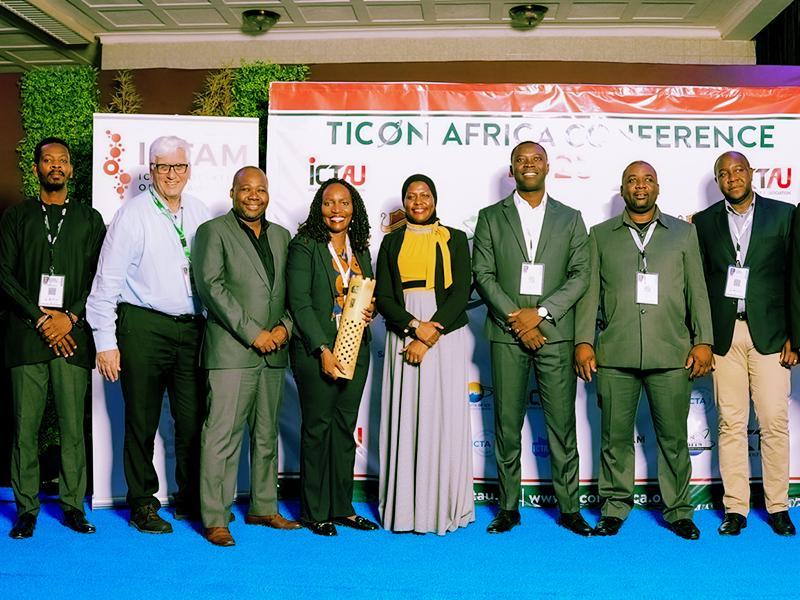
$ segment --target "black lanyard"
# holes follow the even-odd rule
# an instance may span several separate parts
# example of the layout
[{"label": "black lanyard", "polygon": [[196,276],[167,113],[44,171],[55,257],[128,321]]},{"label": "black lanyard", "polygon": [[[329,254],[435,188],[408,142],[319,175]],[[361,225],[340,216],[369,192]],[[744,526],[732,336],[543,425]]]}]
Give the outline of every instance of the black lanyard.
[{"label": "black lanyard", "polygon": [[64,203],[61,212],[59,220],[55,228],[55,232],[54,235],[51,227],[45,203],[40,201],[40,205],[44,218],[44,223],[47,234],[48,247],[49,253],[49,274],[53,276],[54,272],[53,260],[54,254],[54,247],[59,236],[67,210],[69,199],[67,198]]}]

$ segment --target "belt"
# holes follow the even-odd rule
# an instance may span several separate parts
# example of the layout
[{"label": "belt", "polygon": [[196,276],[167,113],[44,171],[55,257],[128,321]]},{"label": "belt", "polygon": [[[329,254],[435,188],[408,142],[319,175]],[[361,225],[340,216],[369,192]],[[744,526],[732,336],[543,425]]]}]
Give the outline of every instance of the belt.
[{"label": "belt", "polygon": [[415,289],[421,289],[419,288],[425,289],[427,285],[426,280],[414,280],[402,282],[402,290]]},{"label": "belt", "polygon": [[147,312],[170,320],[177,323],[191,323],[198,322],[203,318],[202,314],[189,314],[173,315],[156,310],[151,308],[135,305],[128,303],[120,303],[119,307],[132,308]]},{"label": "belt", "polygon": [[745,323],[748,319],[747,314],[746,312],[738,312],[736,315],[736,319],[740,321],[745,321]]}]

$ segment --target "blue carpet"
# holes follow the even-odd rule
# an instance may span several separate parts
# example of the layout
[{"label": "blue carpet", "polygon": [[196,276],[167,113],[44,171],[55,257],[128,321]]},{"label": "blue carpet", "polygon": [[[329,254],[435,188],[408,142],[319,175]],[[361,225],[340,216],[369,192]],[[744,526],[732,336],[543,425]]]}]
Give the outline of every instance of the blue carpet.
[{"label": "blue carpet", "polygon": [[[476,524],[445,536],[359,532],[341,528],[338,538],[320,538],[305,530],[286,532],[244,525],[244,506],[235,506],[236,521],[230,527],[238,545],[232,548],[215,548],[200,536],[197,523],[173,522],[173,535],[144,535],[128,527],[126,510],[96,510],[88,515],[99,531],[93,535],[79,535],[60,525],[60,509],[53,503],[44,504],[33,539],[12,540],[6,536],[14,517],[14,504],[0,502],[0,598],[11,600],[49,598],[165,599],[170,598],[472,598],[484,600],[495,598],[685,598],[689,599],[794,598],[800,590],[797,559],[799,538],[779,538],[768,528],[764,511],[752,511],[744,534],[737,538],[724,538],[715,533],[721,517],[718,511],[697,511],[695,520],[702,532],[699,542],[682,541],[665,528],[657,512],[635,509],[616,538],[580,538],[555,525],[555,510],[523,509],[521,526],[504,535],[488,535],[484,531],[494,512],[493,507],[478,506]],[[363,515],[375,518],[374,505],[360,504],[355,507]],[[297,503],[283,503],[283,514],[297,515]],[[596,523],[597,511],[586,511],[588,521]],[[793,520],[800,523],[800,509],[791,509]]]}]

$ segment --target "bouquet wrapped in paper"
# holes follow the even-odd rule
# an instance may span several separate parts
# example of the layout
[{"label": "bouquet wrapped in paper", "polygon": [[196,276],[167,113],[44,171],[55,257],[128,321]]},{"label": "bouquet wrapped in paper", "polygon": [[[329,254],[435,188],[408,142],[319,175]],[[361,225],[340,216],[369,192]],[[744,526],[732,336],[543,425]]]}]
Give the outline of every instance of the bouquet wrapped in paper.
[{"label": "bouquet wrapped in paper", "polygon": [[352,379],[355,369],[362,338],[366,324],[363,319],[363,310],[370,306],[375,288],[375,280],[371,278],[364,278],[354,274],[350,279],[348,292],[343,309],[335,342],[333,353],[344,369],[343,379]]}]

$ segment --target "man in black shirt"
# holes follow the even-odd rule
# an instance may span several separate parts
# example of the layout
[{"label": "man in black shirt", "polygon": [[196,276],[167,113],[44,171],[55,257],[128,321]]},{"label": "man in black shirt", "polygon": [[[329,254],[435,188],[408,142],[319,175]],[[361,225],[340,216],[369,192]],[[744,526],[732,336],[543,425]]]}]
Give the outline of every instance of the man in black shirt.
[{"label": "man in black shirt", "polygon": [[66,526],[80,533],[92,533],[96,528],[85,519],[83,504],[87,479],[83,426],[85,397],[94,356],[92,336],[83,319],[85,303],[89,292],[105,230],[101,215],[89,205],[69,200],[67,184],[73,172],[67,142],[57,138],[45,138],[35,147],[33,170],[40,182],[39,198],[25,201],[8,209],[0,222],[0,289],[6,295],[9,313],[5,339],[5,363],[10,370],[14,411],[15,441],[12,451],[11,480],[19,515],[9,535],[14,539],[32,537],[39,509],[39,482],[38,431],[45,408],[49,383],[52,387],[61,438],[61,469],[59,477],[59,495]]},{"label": "man in black shirt", "polygon": [[286,229],[265,219],[264,214],[269,202],[268,185],[265,174],[256,167],[244,167],[234,175],[231,193],[234,208],[228,213],[198,227],[193,250],[193,265],[198,294],[208,311],[202,349],[202,366],[208,370],[208,413],[201,436],[200,498],[204,535],[214,545],[231,546],[235,543],[228,529],[245,423],[249,426],[250,446],[251,501],[245,523],[281,529],[298,529],[300,525],[281,516],[277,505],[277,458],[278,418],[288,357],[287,344],[293,324],[285,306],[286,289],[284,272],[290,235]]}]

